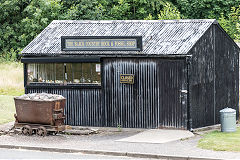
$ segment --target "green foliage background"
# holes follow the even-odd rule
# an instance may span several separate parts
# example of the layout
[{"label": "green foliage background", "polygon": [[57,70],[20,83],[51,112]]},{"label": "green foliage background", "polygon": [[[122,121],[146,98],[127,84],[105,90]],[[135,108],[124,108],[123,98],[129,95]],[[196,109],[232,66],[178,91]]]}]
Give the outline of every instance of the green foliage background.
[{"label": "green foliage background", "polygon": [[144,19],[148,20],[165,19],[178,19],[182,18],[193,19],[203,19],[208,18],[217,19],[222,26],[233,39],[240,40],[240,23],[239,19],[240,15],[240,10],[239,6],[240,0],[181,0],[72,0],[0,0],[0,58],[7,60],[17,60],[21,50],[32,40],[53,20],[62,20],[66,19],[79,20],[121,20]]}]

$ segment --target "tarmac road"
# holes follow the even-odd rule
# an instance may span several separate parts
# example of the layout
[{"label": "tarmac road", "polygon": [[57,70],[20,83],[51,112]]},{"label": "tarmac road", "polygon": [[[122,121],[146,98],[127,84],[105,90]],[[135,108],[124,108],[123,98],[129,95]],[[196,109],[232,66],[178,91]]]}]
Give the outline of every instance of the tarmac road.
[{"label": "tarmac road", "polygon": [[66,153],[50,152],[30,150],[12,149],[4,149],[0,148],[0,159],[113,159],[117,160],[126,159],[135,159],[133,158],[128,157],[112,156],[98,155],[90,154],[72,153]]}]

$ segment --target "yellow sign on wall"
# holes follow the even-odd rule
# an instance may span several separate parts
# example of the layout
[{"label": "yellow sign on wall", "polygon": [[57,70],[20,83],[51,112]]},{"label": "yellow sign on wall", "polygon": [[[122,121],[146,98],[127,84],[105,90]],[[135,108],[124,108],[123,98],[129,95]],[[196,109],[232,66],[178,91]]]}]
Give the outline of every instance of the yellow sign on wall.
[{"label": "yellow sign on wall", "polygon": [[120,74],[120,83],[123,83],[134,84],[134,75],[132,74]]}]

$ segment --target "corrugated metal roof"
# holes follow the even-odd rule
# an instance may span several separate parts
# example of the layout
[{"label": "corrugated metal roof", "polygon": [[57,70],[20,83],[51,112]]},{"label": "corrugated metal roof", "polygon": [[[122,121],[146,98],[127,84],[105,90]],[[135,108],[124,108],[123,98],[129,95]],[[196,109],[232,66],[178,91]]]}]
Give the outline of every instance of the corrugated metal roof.
[{"label": "corrugated metal roof", "polygon": [[[187,54],[188,52],[198,40],[215,21],[216,20],[210,19],[205,19],[201,20],[125,20],[103,21],[105,20],[97,21],[89,21],[83,20],[79,21],[65,20],[55,20],[50,23],[36,38],[25,47],[22,51],[23,55],[43,55],[76,54],[152,54],[156,55],[161,54]],[[61,36],[142,36],[143,46],[143,51],[83,51],[61,51]]]}]

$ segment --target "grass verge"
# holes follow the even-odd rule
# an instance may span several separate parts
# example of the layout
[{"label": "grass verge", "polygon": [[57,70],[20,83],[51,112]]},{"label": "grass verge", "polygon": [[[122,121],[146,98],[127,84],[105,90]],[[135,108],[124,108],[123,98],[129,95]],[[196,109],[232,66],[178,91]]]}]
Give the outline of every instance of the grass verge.
[{"label": "grass verge", "polygon": [[24,94],[24,89],[23,70],[23,66],[21,63],[17,62],[1,62],[0,65],[0,95],[11,95],[15,96]]},{"label": "grass verge", "polygon": [[0,96],[0,124],[3,124],[9,122],[14,121],[14,116],[15,110],[13,97],[15,96],[1,95]]},{"label": "grass verge", "polygon": [[0,61],[0,124],[9,123],[7,122],[14,121],[14,119],[15,107],[13,97],[16,96],[24,94],[24,89],[23,70],[23,66],[21,63],[17,62],[12,62]]},{"label": "grass verge", "polygon": [[239,129],[238,127],[236,132],[229,133],[217,131],[213,131],[209,133],[204,134],[202,139],[198,142],[198,147],[205,149],[213,150],[218,151],[231,151],[240,152],[240,127]]}]

